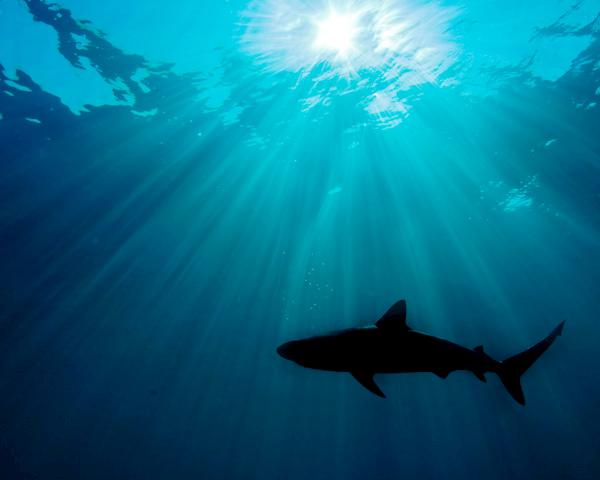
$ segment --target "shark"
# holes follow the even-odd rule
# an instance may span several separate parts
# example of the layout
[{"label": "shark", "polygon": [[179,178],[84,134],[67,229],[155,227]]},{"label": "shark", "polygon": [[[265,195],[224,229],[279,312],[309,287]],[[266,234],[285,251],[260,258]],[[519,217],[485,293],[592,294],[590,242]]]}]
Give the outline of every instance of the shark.
[{"label": "shark", "polygon": [[525,398],[521,383],[521,377],[529,369],[563,332],[564,321],[557,325],[548,336],[527,349],[502,361],[495,360],[485,352],[483,346],[467,348],[447,340],[414,330],[406,322],[407,309],[405,300],[398,300],[374,325],[346,329],[327,334],[287,342],[277,347],[277,353],[282,357],[306,368],[336,372],[348,372],[365,388],[378,397],[386,397],[373,378],[377,374],[429,372],[445,380],[452,371],[469,371],[480,381],[486,382],[486,373],[496,374],[512,398],[521,405],[525,405]]}]

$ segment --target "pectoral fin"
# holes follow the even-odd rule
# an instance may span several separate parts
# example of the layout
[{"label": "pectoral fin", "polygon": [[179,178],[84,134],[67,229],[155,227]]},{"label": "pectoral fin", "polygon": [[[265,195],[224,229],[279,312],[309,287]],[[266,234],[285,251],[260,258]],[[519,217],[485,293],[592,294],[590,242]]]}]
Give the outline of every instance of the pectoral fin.
[{"label": "pectoral fin", "polygon": [[372,373],[366,372],[351,372],[352,375],[361,385],[374,394],[382,398],[386,398],[385,395],[375,382]]}]

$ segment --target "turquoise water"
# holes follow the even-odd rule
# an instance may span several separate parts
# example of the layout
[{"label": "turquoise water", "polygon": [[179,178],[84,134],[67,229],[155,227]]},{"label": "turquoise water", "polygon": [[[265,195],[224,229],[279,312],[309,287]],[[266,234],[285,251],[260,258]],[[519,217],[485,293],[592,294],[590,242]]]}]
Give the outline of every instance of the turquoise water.
[{"label": "turquoise water", "polygon": [[[0,15],[0,472],[3,478],[68,479],[140,478],[265,479],[519,478],[592,479],[599,478],[600,363],[597,356],[600,310],[600,10],[598,1],[320,1],[132,2],[67,0],[59,6],[39,0],[1,0]],[[566,320],[565,333],[522,379],[528,406],[515,404],[493,374],[485,385],[466,372],[456,372],[443,380],[431,374],[381,375],[376,380],[389,398],[379,400],[348,375],[305,370],[278,357],[274,348],[288,339],[372,323],[398,298],[407,298],[410,326],[470,347],[482,344],[492,357],[503,360],[544,337],[560,320]]]}]

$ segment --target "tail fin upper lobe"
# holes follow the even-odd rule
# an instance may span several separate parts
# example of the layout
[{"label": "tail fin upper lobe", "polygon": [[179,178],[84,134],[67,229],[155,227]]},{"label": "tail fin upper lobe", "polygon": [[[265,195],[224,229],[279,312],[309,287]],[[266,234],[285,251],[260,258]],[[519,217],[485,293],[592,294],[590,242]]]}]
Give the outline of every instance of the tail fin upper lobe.
[{"label": "tail fin upper lobe", "polygon": [[498,374],[506,389],[519,404],[525,405],[525,399],[521,385],[520,378],[550,346],[558,336],[562,334],[564,324],[564,320],[543,340],[528,349],[501,362],[500,368]]}]

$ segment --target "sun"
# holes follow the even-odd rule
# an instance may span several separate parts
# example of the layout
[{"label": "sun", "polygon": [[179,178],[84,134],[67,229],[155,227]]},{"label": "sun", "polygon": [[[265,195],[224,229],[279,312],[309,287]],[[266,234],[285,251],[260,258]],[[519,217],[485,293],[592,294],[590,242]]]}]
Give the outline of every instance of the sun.
[{"label": "sun", "polygon": [[358,24],[358,14],[342,13],[332,9],[326,15],[324,19],[316,21],[317,32],[314,43],[314,47],[319,50],[331,53],[337,56],[344,58],[348,56],[351,52],[356,50],[355,41],[359,29]]}]

